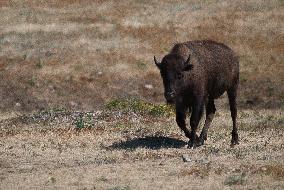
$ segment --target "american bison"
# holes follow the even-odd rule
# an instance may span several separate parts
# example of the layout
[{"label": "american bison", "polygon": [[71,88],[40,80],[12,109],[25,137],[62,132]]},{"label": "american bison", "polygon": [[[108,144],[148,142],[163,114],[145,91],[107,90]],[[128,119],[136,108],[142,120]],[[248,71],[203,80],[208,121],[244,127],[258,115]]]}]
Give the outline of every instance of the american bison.
[{"label": "american bison", "polygon": [[[176,110],[176,121],[178,125],[184,132],[186,137],[190,138],[189,147],[193,148],[200,145],[203,145],[205,140],[207,140],[207,131],[213,119],[216,109],[214,104],[214,100],[221,96],[226,90],[228,97],[233,125],[231,145],[235,145],[238,144],[238,128],[236,122],[237,110],[236,103],[237,91],[239,79],[239,63],[237,55],[228,47],[224,44],[209,40],[205,40],[201,41],[192,41],[176,44],[172,49],[169,54],[165,55],[161,62],[158,62],[155,56],[154,57],[155,64],[159,68],[164,87],[164,95],[167,102],[170,103],[175,104]],[[205,124],[199,137],[197,136],[196,131],[203,112],[204,104],[206,108],[206,117]],[[186,110],[192,110],[190,119],[191,133],[186,126]]]}]

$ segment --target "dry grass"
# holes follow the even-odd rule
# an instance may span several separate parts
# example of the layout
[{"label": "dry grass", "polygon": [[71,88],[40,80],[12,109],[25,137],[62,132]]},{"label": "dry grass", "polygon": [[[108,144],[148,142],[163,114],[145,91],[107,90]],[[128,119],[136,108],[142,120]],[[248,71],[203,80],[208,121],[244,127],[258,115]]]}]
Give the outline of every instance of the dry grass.
[{"label": "dry grass", "polygon": [[[1,79],[1,99],[8,103],[0,106],[2,110],[10,110],[15,108],[13,102],[17,102],[21,105],[16,109],[23,110],[32,110],[50,106],[62,106],[69,108],[91,109],[99,106],[110,99],[118,97],[136,97],[157,102],[163,102],[162,85],[158,72],[152,63],[152,58],[154,54],[160,58],[177,42],[198,39],[211,39],[222,42],[230,46],[239,54],[241,66],[240,105],[246,107],[279,108],[283,103],[283,51],[283,2],[275,0],[270,2],[262,1],[252,1],[233,3],[228,1],[203,3],[192,1],[182,2],[174,1],[152,2],[124,1],[117,2],[109,1],[83,1],[51,1],[47,2],[29,1],[4,1],[1,5],[0,61]],[[18,89],[14,94],[8,94],[9,88],[14,88]],[[148,84],[153,85],[152,90],[144,87]],[[142,70],[138,63],[143,63]],[[5,81],[13,81],[6,85]]]},{"label": "dry grass", "polygon": [[[284,70],[283,66],[284,36],[283,32],[284,6],[282,0],[262,1],[255,0],[245,1],[189,1],[167,0],[163,1],[63,0],[42,1],[34,0],[1,0],[0,6],[0,106],[0,189],[60,188],[73,189],[83,188],[96,189],[283,189],[283,140]],[[217,112],[205,146],[192,150],[186,148],[187,140],[177,127],[170,109],[160,103],[164,102],[162,82],[153,62],[154,55],[161,59],[176,42],[181,42],[196,39],[211,39],[225,43],[237,52],[240,58],[239,124],[241,144],[233,149],[229,147],[231,125],[226,96],[216,102]],[[186,154],[194,161],[186,163],[182,161],[182,154]],[[69,110],[82,110],[77,112]]]},{"label": "dry grass", "polygon": [[[230,147],[230,138],[231,125],[229,112],[224,110],[219,111],[209,132],[208,140],[205,145],[193,150],[186,148],[187,140],[176,125],[174,117],[154,116],[141,110],[125,112],[125,107],[121,111],[107,110],[84,113],[63,111],[65,110],[51,110],[22,117],[16,117],[1,121],[0,136],[1,171],[0,175],[1,185],[4,189],[25,188],[61,188],[72,189],[85,188],[89,189],[93,188],[104,189],[114,188],[145,189],[194,189],[199,188],[222,189],[226,188],[243,189],[272,189],[284,187],[283,162],[283,125],[265,118],[274,117],[276,121],[283,120],[283,114],[277,111],[260,110],[254,113],[249,110],[242,111],[239,119],[241,144],[233,148]],[[85,124],[92,123],[90,127],[78,129],[75,121],[83,115]],[[182,155],[187,154],[190,158],[191,162],[183,162]],[[260,117],[268,122],[264,125]],[[243,130],[248,125],[252,128]],[[267,129],[266,124],[271,126]]]}]

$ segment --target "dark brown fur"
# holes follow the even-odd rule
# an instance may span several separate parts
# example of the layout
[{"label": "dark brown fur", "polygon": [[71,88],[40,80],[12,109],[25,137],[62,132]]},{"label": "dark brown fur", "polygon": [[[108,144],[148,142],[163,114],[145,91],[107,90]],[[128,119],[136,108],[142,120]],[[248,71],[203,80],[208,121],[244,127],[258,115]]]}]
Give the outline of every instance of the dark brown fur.
[{"label": "dark brown fur", "polygon": [[[218,98],[225,92],[227,92],[229,100],[232,119],[233,120],[232,141],[231,140],[232,145],[238,144],[238,131],[236,123],[236,117],[237,113],[236,100],[239,77],[239,62],[235,53],[228,47],[226,45],[209,40],[203,41],[192,41],[176,44],[168,55],[165,56],[159,64],[155,57],[154,58],[156,64],[160,70],[163,81],[165,93],[165,97],[168,103],[175,103],[176,109],[176,120],[178,125],[184,132],[187,137],[190,138],[190,147],[202,145],[207,138],[207,131],[212,121],[216,109],[214,103],[214,99]],[[206,121],[200,136],[199,138],[196,134],[196,130],[200,121],[205,104],[206,110]],[[186,126],[186,111],[192,108],[192,112],[190,120],[191,131],[190,133]]]}]

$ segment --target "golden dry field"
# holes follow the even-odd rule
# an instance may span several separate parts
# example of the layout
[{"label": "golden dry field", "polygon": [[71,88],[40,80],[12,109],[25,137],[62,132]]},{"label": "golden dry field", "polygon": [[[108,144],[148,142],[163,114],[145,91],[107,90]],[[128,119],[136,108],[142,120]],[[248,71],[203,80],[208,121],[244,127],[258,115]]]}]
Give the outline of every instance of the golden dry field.
[{"label": "golden dry field", "polygon": [[[168,0],[120,0],[0,0],[0,189],[101,189],[122,190],[145,189],[284,189],[284,21],[284,2],[280,0],[247,0],[243,1],[221,0],[188,1]],[[172,108],[165,105],[162,82],[159,72],[152,61],[155,54],[160,60],[171,48],[175,43],[198,39],[211,39],[229,45],[240,57],[240,81],[238,103],[238,118],[240,145],[230,148],[230,142],[232,125],[226,94],[216,101],[217,112],[210,129],[205,145],[194,149],[187,149],[187,140],[178,128]]]}]

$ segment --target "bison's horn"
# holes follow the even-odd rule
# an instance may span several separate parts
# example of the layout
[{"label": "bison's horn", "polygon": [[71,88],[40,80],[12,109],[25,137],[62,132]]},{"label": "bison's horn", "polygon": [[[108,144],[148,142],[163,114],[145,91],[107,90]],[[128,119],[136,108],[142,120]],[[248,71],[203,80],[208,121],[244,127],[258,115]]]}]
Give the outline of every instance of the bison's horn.
[{"label": "bison's horn", "polygon": [[189,56],[185,62],[185,65],[188,65],[190,61],[190,53]]},{"label": "bison's horn", "polygon": [[154,57],[154,61],[157,67],[160,68],[160,64],[157,60],[155,56]]},{"label": "bison's horn", "polygon": [[193,67],[192,63],[191,65],[190,62],[190,54],[189,56],[185,62],[184,65],[184,69],[182,70],[187,71],[188,71],[192,69]]}]

